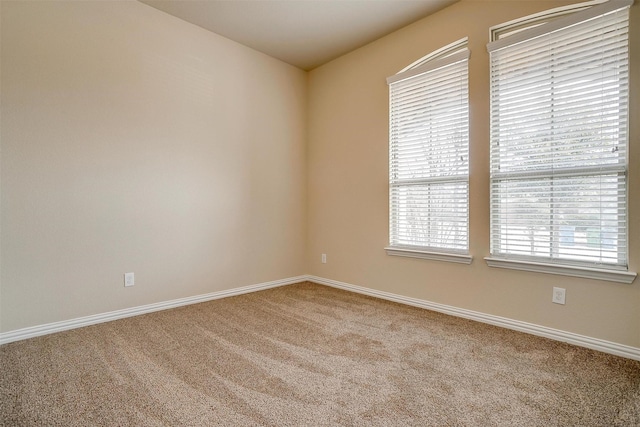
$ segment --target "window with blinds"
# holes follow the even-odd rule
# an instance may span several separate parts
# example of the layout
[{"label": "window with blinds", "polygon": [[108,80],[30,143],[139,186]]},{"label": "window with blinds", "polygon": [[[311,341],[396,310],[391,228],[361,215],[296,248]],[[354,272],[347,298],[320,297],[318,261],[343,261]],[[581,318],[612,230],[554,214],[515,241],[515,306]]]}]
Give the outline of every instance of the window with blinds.
[{"label": "window with blinds", "polygon": [[627,269],[627,179],[629,63],[628,54],[628,8],[633,1],[622,0],[604,3],[498,39],[488,45],[491,68],[491,151],[490,157],[491,187],[491,255],[499,259],[516,259],[581,267]]},{"label": "window with blinds", "polygon": [[[390,92],[390,245],[388,254],[413,256],[469,263],[471,258],[454,254],[468,254],[469,133],[468,114],[468,52],[465,39],[429,55],[401,72],[387,79]],[[423,256],[417,256],[417,252],[452,253],[450,258]]]}]

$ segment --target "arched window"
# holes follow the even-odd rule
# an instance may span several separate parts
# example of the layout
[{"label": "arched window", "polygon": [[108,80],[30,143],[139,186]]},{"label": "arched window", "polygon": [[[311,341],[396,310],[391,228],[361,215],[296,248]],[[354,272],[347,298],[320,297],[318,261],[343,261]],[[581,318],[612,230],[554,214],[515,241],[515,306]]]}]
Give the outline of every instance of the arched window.
[{"label": "arched window", "polygon": [[494,40],[488,46],[491,68],[491,257],[487,259],[488,265],[624,281],[633,280],[635,274],[627,273],[627,197],[629,60],[628,10],[633,1],[623,0],[590,5],[582,10],[557,17],[557,11],[548,14],[551,20],[539,15],[492,30]]},{"label": "arched window", "polygon": [[390,245],[386,249],[388,254],[466,263],[472,262],[468,253],[469,243],[468,197],[469,191],[469,116],[468,93],[468,57],[467,40],[463,39],[436,51],[420,59],[387,80],[390,92]]}]

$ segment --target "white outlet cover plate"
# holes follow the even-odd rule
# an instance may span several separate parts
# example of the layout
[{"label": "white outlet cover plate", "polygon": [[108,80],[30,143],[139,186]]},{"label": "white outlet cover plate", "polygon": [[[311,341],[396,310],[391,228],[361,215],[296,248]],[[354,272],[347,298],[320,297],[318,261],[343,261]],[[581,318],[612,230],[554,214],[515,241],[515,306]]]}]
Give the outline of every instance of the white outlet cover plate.
[{"label": "white outlet cover plate", "polygon": [[134,273],[132,272],[128,273],[125,273],[124,276],[124,286],[127,287],[134,286],[135,282],[134,277]]},{"label": "white outlet cover plate", "polygon": [[554,303],[561,304],[565,304],[566,293],[566,289],[562,288],[554,287],[553,289],[553,293],[552,302]]}]

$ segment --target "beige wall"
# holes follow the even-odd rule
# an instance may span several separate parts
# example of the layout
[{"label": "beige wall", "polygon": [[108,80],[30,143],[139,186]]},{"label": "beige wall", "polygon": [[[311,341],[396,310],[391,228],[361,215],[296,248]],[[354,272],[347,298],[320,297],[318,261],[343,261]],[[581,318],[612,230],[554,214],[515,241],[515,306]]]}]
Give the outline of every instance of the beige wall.
[{"label": "beige wall", "polygon": [[[631,285],[488,268],[483,259],[489,249],[488,122],[488,57],[485,46],[490,26],[566,3],[535,1],[463,1],[306,74],[297,69],[136,2],[1,2],[1,136],[0,332],[310,273],[321,277],[528,322],[640,347],[640,278]],[[471,154],[471,254],[475,257],[471,266],[387,256],[382,248],[388,243],[388,91],[385,78],[427,53],[467,35],[470,42]],[[640,270],[640,191],[640,5],[632,7],[632,75],[630,204],[631,270]],[[561,307],[550,302],[552,286],[567,288],[567,304]],[[122,274],[134,270],[137,285],[124,289]],[[320,264],[320,253],[328,253],[328,264]]]},{"label": "beige wall", "polygon": [[[1,247],[0,332],[104,312],[306,274],[306,180],[305,176],[306,74],[300,70],[170,16],[139,2],[2,2],[1,101]],[[123,272],[135,271],[136,286],[123,288]]]},{"label": "beige wall", "polygon": [[[489,27],[570,2],[520,1],[462,1],[416,23],[310,72],[309,83],[308,174],[308,269],[310,274],[375,289],[546,326],[640,348],[640,278],[631,285],[535,273],[489,268],[482,258],[489,254],[489,87],[487,43]],[[424,55],[465,36],[469,37],[470,57],[470,251],[474,258],[472,265],[465,265],[387,256],[383,249],[388,242],[388,88],[384,79]],[[640,267],[640,156],[640,4],[632,7],[632,75],[630,205],[630,268],[637,272]],[[553,286],[567,288],[567,303],[563,306],[551,303]],[[320,264],[321,253],[328,254],[328,264]]]}]

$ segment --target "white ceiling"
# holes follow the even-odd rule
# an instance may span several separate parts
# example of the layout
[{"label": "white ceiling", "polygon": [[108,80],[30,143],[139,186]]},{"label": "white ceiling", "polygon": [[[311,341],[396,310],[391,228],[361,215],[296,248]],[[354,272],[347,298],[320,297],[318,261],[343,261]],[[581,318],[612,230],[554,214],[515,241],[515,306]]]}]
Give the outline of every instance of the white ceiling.
[{"label": "white ceiling", "polygon": [[192,0],[188,1],[174,0],[139,0],[153,7],[305,70],[310,70],[454,3],[459,0]]}]

